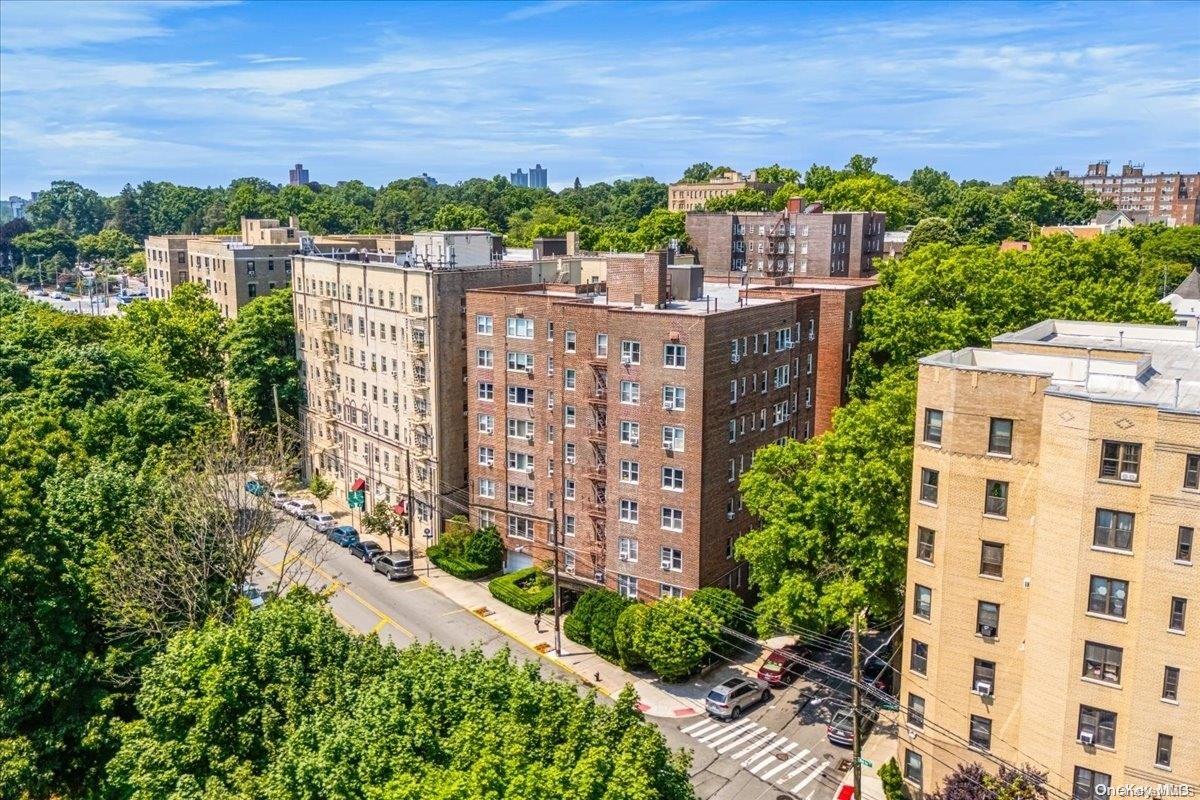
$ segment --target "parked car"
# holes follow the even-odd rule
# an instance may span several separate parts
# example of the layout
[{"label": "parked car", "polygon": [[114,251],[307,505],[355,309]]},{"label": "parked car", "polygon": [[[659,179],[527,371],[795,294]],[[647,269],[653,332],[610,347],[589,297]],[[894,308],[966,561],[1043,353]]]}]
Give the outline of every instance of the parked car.
[{"label": "parked car", "polygon": [[377,556],[372,562],[373,570],[386,576],[389,581],[414,576],[413,564],[406,555],[386,553]]},{"label": "parked car", "polygon": [[862,674],[865,680],[869,682],[881,691],[891,693],[893,682],[894,671],[888,661],[875,655],[871,655],[865,659],[862,668]]},{"label": "parked car", "polygon": [[316,504],[311,501],[303,500],[291,500],[282,505],[282,510],[292,516],[300,520],[304,520],[310,515],[316,512]]},{"label": "parked car", "polygon": [[[833,744],[848,747],[853,747],[853,711],[847,707],[836,709],[827,726],[827,740]],[[876,716],[868,709],[864,709],[860,717],[859,735],[861,740],[865,740],[874,724]]]},{"label": "parked car", "polygon": [[278,489],[270,490],[269,496],[272,507],[281,508],[292,498],[285,492]]},{"label": "parked car", "polygon": [[808,654],[804,647],[792,644],[773,650],[758,670],[757,678],[773,687],[788,686],[804,673],[805,667],[795,659],[800,658],[806,658]]},{"label": "parked car", "polygon": [[263,496],[266,492],[266,486],[256,479],[251,479],[246,482],[245,486],[245,490],[249,493],[255,496]]},{"label": "parked car", "polygon": [[372,540],[357,540],[348,547],[350,555],[354,557],[359,558],[366,564],[372,564],[375,558],[384,552],[383,548],[376,542]]},{"label": "parked car", "polygon": [[267,596],[257,586],[251,583],[247,583],[242,585],[239,593],[249,601],[252,610],[258,610],[266,604]]},{"label": "parked car", "polygon": [[305,519],[305,523],[316,532],[324,533],[330,531],[335,525],[335,521],[332,515],[324,512],[315,512],[307,515]]},{"label": "parked car", "polygon": [[332,542],[343,547],[350,547],[359,542],[359,536],[358,532],[354,527],[347,525],[342,525],[331,528],[327,534],[327,538]]},{"label": "parked car", "polygon": [[711,689],[706,698],[706,709],[710,715],[723,719],[737,719],[744,711],[758,702],[767,700],[770,696],[770,687],[766,682],[755,678],[737,676],[729,679]]},{"label": "parked car", "polygon": [[51,298],[62,301],[67,301],[71,298],[64,292],[60,291],[56,291],[51,294]]},{"label": "parked car", "polygon": [[44,288],[40,287],[36,287],[30,291],[30,294],[40,297],[44,297],[48,296],[48,292]]}]

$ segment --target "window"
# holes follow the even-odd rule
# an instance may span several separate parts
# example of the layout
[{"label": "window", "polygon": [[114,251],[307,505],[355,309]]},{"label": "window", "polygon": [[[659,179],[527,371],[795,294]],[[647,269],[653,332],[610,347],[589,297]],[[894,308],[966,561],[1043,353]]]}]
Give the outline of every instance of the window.
[{"label": "window", "polygon": [[1169,630],[1182,633],[1185,629],[1187,599],[1180,597],[1172,597],[1170,607]]},{"label": "window", "polygon": [[563,409],[564,413],[564,427],[576,427],[576,408],[572,405],[564,405]]},{"label": "window", "polygon": [[681,587],[676,586],[664,583],[660,583],[660,598],[679,598],[683,596],[683,591]]},{"label": "window", "polygon": [[530,505],[534,505],[534,491],[532,487],[508,484],[508,502],[517,504]]},{"label": "window", "polygon": [[673,344],[669,343],[664,346],[664,366],[671,368],[684,368],[686,365],[686,346],[679,344]]},{"label": "window", "polygon": [[532,371],[534,367],[534,355],[531,353],[515,351],[508,351],[506,358],[506,366],[508,371]]},{"label": "window", "polygon": [[928,644],[914,639],[911,641],[910,658],[910,671],[921,675],[925,675],[927,671],[928,655]]},{"label": "window", "polygon": [[1088,612],[1121,618],[1125,618],[1125,602],[1127,597],[1128,585],[1126,581],[1100,576],[1091,576],[1088,606]]},{"label": "window", "polygon": [[1098,508],[1096,512],[1093,546],[1128,551],[1132,549],[1132,538],[1134,526],[1134,514],[1130,513]]},{"label": "window", "polygon": [[976,715],[971,715],[969,731],[970,743],[972,747],[986,751],[990,748],[991,734],[991,719]]},{"label": "window", "polygon": [[790,365],[785,365],[774,368],[773,375],[773,387],[777,389],[786,387],[790,382]]},{"label": "window", "polygon": [[564,498],[567,500],[576,500],[576,485],[574,480],[566,479],[564,482]]},{"label": "window", "polygon": [[1077,738],[1087,745],[1090,734],[1090,743],[1102,747],[1115,748],[1116,713],[1087,706],[1081,705],[1079,714]]},{"label": "window", "polygon": [[1074,786],[1072,800],[1095,800],[1099,795],[1098,789],[1105,789],[1111,785],[1111,776],[1107,774],[1098,772],[1082,767],[1076,767],[1074,775]]},{"label": "window", "polygon": [[534,320],[520,317],[507,317],[507,337],[516,338],[532,339],[534,336]]},{"label": "window", "polygon": [[494,416],[487,414],[479,414],[477,417],[477,426],[478,432],[485,434],[491,434],[494,430]]},{"label": "window", "polygon": [[576,453],[576,447],[575,443],[568,442],[564,444],[564,457],[567,464],[575,464],[577,456]]},{"label": "window", "polygon": [[1175,559],[1178,562],[1191,563],[1193,551],[1194,528],[1186,526],[1180,526],[1178,531],[1177,544]]},{"label": "window", "polygon": [[981,553],[980,574],[987,576],[999,578],[1003,576],[1004,545],[999,543],[983,541],[981,545]]},{"label": "window", "polygon": [[575,331],[565,331],[564,342],[565,352],[572,353],[577,352],[577,335]]},{"label": "window", "polygon": [[904,776],[906,780],[920,786],[923,778],[923,758],[921,754],[915,751],[906,748],[905,752],[904,769]]},{"label": "window", "polygon": [[618,554],[619,560],[631,562],[638,562],[638,540],[627,537],[620,537],[618,541]]},{"label": "window", "polygon": [[493,335],[493,319],[492,315],[486,314],[476,314],[475,318],[476,322],[476,328],[477,334],[484,335]]},{"label": "window", "polygon": [[1171,761],[1173,742],[1173,737],[1166,734],[1158,733],[1157,740],[1155,762],[1156,766],[1167,768],[1171,767]]},{"label": "window", "polygon": [[568,368],[564,370],[564,390],[576,390],[576,370]]},{"label": "window", "polygon": [[638,404],[640,401],[640,384],[634,381],[622,380],[619,385],[619,399],[622,404]]},{"label": "window", "polygon": [[683,513],[682,509],[667,507],[661,508],[661,527],[666,530],[677,531],[683,531]]},{"label": "window", "polygon": [[597,334],[596,341],[596,355],[602,357],[607,356],[608,342],[608,335],[603,333]]},{"label": "window", "polygon": [[907,717],[908,725],[919,729],[924,727],[925,699],[912,693],[909,693],[907,711]]},{"label": "window", "polygon": [[484,466],[492,466],[494,462],[494,450],[490,447],[478,447],[478,464]]},{"label": "window", "polygon": [[660,551],[660,561],[662,569],[666,571],[681,572],[683,563],[683,555],[681,550],[674,548],[666,547],[662,547]]},{"label": "window", "polygon": [[1013,422],[1011,419],[991,418],[989,430],[988,454],[1011,455],[1012,447]]},{"label": "window", "polygon": [[507,436],[511,438],[529,438],[534,436],[534,424],[533,420],[526,420],[509,418],[507,421]]},{"label": "window", "polygon": [[976,658],[973,663],[973,669],[971,687],[972,692],[987,696],[995,695],[995,662]]},{"label": "window", "polygon": [[1100,478],[1112,479],[1130,482],[1137,482],[1139,475],[1141,444],[1105,440],[1102,444]]},{"label": "window", "polygon": [[248,297],[252,299],[257,297],[257,285],[252,283],[247,285]]},{"label": "window", "polygon": [[985,502],[985,514],[1003,517],[1007,515],[1008,482],[988,479],[986,483]]},{"label": "window", "polygon": [[640,467],[638,462],[629,460],[620,460],[620,481],[624,483],[637,484],[639,480]]},{"label": "window", "polygon": [[638,444],[640,437],[640,425],[636,422],[621,420],[619,430],[619,442],[626,443],[634,445]]},{"label": "window", "polygon": [[491,479],[480,479],[479,481],[478,492],[479,496],[485,498],[495,498],[495,482]]},{"label": "window", "polygon": [[928,587],[917,584],[914,587],[914,597],[913,612],[914,616],[928,620],[931,616],[931,606],[932,590]]},{"label": "window", "polygon": [[621,343],[621,359],[623,364],[640,364],[640,341],[624,340]]},{"label": "window", "polygon": [[638,524],[639,514],[638,502],[630,499],[621,499],[619,506],[619,517],[620,521],[634,524]]},{"label": "window", "polygon": [[686,402],[686,391],[684,387],[669,385],[663,387],[662,395],[663,405],[664,409],[673,410],[684,410]]},{"label": "window", "polygon": [[684,487],[684,473],[683,469],[674,467],[663,467],[661,474],[661,488],[674,491],[682,491]]},{"label": "window", "polygon": [[933,564],[934,552],[935,532],[930,529],[918,526],[917,533],[916,559]]},{"label": "window", "polygon": [[493,368],[493,352],[489,349],[481,348],[477,350],[477,366],[483,368]]},{"label": "window", "polygon": [[478,385],[478,399],[486,401],[492,401],[494,398],[494,385],[490,382],[480,382]]},{"label": "window", "polygon": [[986,601],[978,601],[977,614],[976,633],[986,638],[991,638],[998,635],[999,611],[999,605],[995,603]]},{"label": "window", "polygon": [[1084,648],[1083,677],[1112,684],[1119,685],[1123,658],[1123,648],[1087,641]]},{"label": "window", "polygon": [[662,444],[664,449],[676,452],[683,452],[684,448],[684,439],[685,435],[684,428],[676,426],[663,426],[662,431]]},{"label": "window", "polygon": [[925,410],[924,420],[923,441],[929,444],[940,445],[942,440],[943,412],[938,409],[930,409]]},{"label": "window", "polygon": [[418,314],[423,313],[423,298],[418,295],[412,295],[410,298],[410,305],[412,312]]},{"label": "window", "polygon": [[926,468],[922,468],[921,473],[920,498],[923,502],[936,504],[938,499],[938,471]]},{"label": "window", "polygon": [[529,519],[509,514],[507,521],[507,533],[511,537],[528,540],[533,540],[533,522]]},{"label": "window", "polygon": [[[564,515],[564,536],[574,536],[576,532],[576,518],[572,515]],[[574,554],[568,551],[563,554],[566,556],[565,562],[567,571],[573,573]]]},{"label": "window", "polygon": [[509,386],[507,392],[507,400],[510,405],[532,406],[534,402],[534,391],[531,387]]},{"label": "window", "polygon": [[624,598],[632,600],[636,600],[638,595],[638,583],[637,578],[630,576],[617,574],[617,585],[618,593]]},{"label": "window", "polygon": [[1180,676],[1180,670],[1178,667],[1166,666],[1164,670],[1162,693],[1162,699],[1171,702],[1177,702]]},{"label": "window", "polygon": [[1186,457],[1184,480],[1183,484],[1184,488],[1195,490],[1200,489],[1200,454],[1188,454]]},{"label": "window", "polygon": [[554,336],[554,322],[547,322],[547,339],[553,342]]}]

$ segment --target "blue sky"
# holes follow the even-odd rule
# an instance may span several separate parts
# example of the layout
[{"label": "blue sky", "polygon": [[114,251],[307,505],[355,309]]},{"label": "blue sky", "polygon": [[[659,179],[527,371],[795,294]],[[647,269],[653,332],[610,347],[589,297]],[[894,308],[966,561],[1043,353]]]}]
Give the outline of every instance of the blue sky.
[{"label": "blue sky", "polygon": [[509,3],[336,3],[0,2],[0,195],[25,194],[58,178],[73,178],[107,193],[148,178],[214,186],[247,174],[285,182],[290,163],[302,160],[319,182],[358,178],[375,185],[425,171],[445,182],[509,172],[541,161],[553,186],[645,175],[674,180],[689,163],[702,160],[747,169],[765,163],[842,165],[855,151],[879,156],[879,168],[900,176],[929,163],[959,178],[1041,174],[1060,164],[1076,171],[1095,158],[1144,161],[1149,170],[1200,170],[1200,74],[1194,58],[1200,3],[805,3],[593,3],[553,1]]}]

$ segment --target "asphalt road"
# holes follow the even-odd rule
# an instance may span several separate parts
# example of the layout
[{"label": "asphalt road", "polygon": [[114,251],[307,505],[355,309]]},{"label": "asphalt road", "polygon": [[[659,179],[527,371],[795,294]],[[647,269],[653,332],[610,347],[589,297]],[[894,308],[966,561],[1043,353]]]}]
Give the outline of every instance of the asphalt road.
[{"label": "asphalt road", "polygon": [[[708,800],[829,800],[841,782],[850,750],[829,744],[824,735],[835,693],[801,679],[793,686],[773,692],[772,698],[734,722],[720,722],[701,716],[678,720],[648,717],[663,733],[671,748],[684,748],[693,752],[692,778],[698,797]],[[374,633],[401,648],[415,642],[434,641],[450,649],[478,646],[491,655],[507,647],[516,659],[538,663],[543,676],[577,682],[577,678],[513,641],[482,620],[416,579],[390,582],[342,549],[291,520],[282,522],[260,561],[262,567],[256,581],[264,589],[272,586],[285,574],[284,586],[297,582],[329,593],[331,611],[345,625],[363,633]]]}]

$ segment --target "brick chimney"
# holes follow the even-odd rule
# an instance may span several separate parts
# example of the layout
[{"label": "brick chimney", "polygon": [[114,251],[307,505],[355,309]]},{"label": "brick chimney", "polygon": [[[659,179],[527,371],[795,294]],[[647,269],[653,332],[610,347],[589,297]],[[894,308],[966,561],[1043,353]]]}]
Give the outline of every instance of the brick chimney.
[{"label": "brick chimney", "polygon": [[786,208],[788,215],[794,215],[802,213],[804,205],[803,197],[793,196],[788,198]]},{"label": "brick chimney", "polygon": [[660,306],[665,304],[667,296],[667,278],[668,256],[666,249],[646,253],[641,259],[634,257],[613,257],[608,259],[605,280],[608,290],[609,301],[617,303],[634,303],[635,299],[640,299],[641,303],[653,306]]}]

